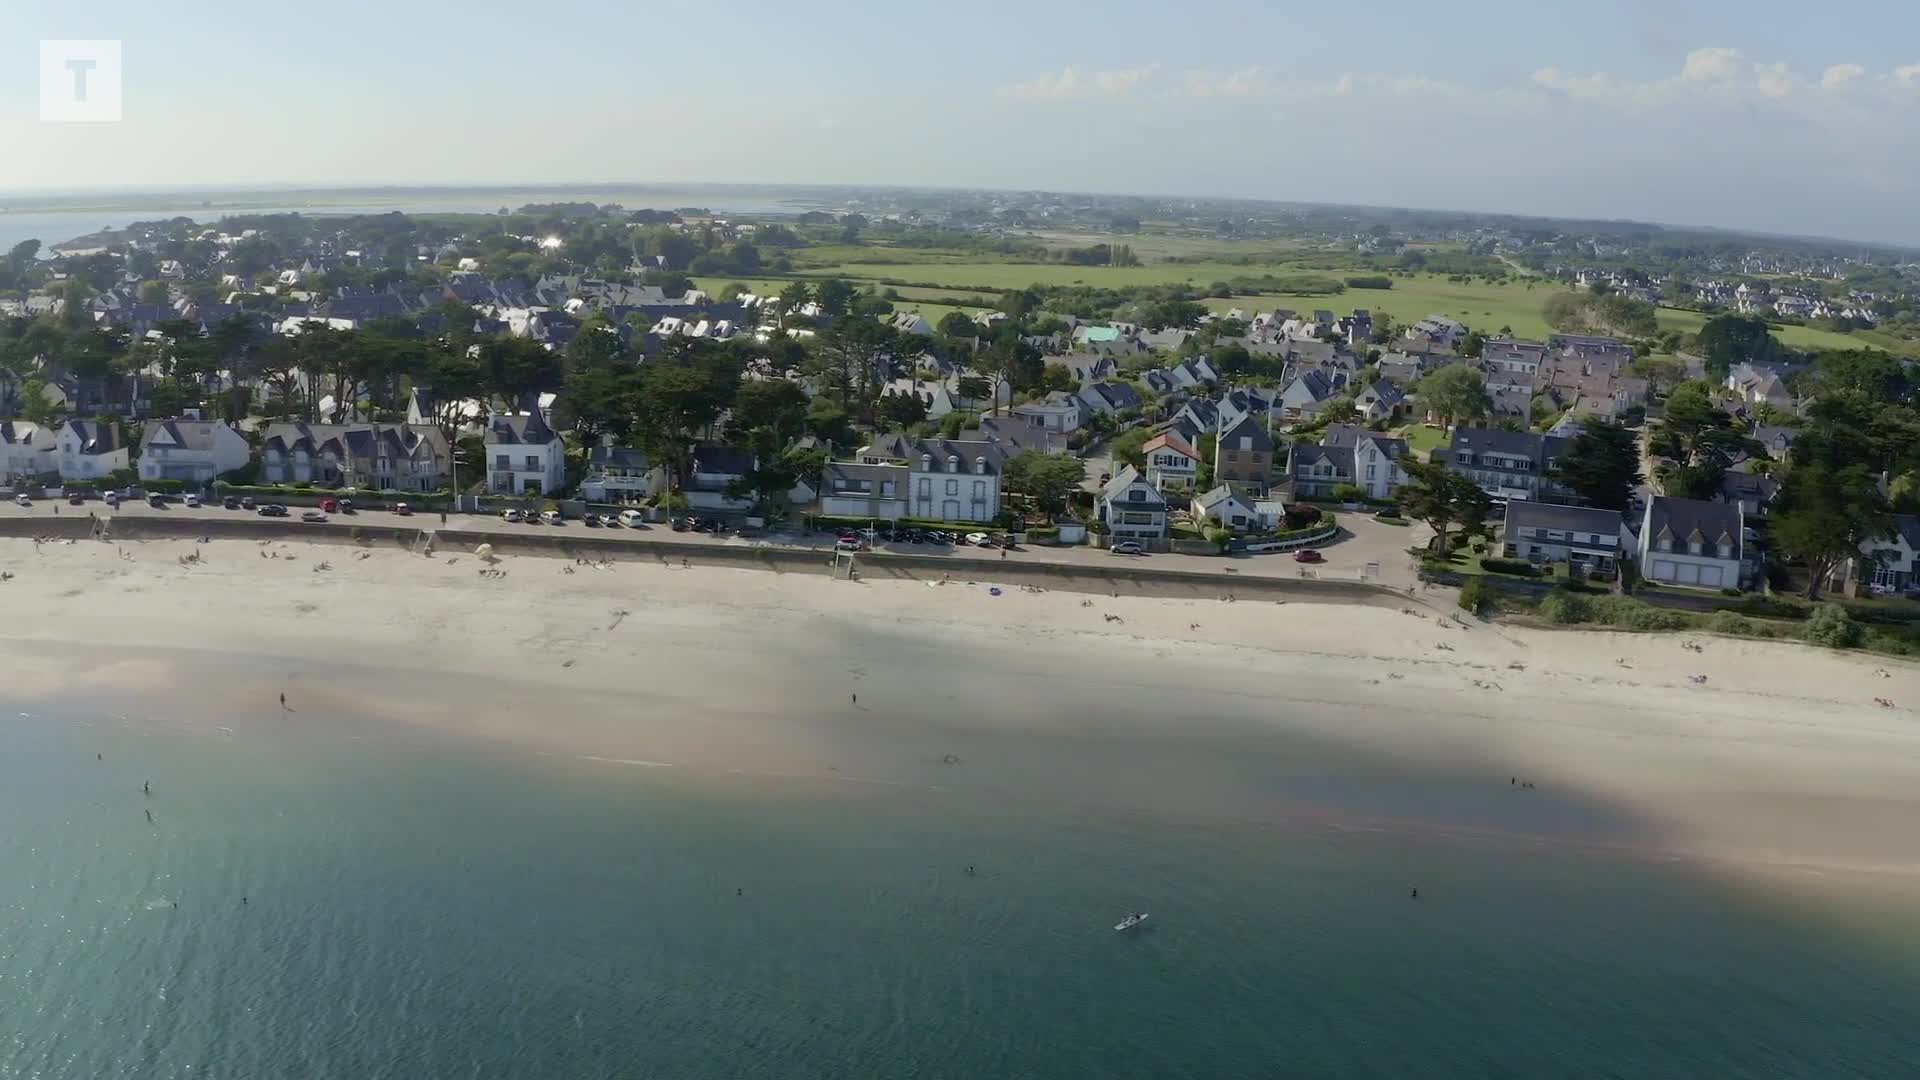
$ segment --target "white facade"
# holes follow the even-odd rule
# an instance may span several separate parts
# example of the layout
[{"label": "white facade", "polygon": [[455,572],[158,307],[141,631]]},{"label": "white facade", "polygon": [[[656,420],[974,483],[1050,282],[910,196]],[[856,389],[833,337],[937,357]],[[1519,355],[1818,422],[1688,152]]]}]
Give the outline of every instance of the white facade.
[{"label": "white facade", "polygon": [[1000,505],[1000,476],[989,470],[983,456],[970,463],[952,454],[942,461],[923,454],[917,463],[910,463],[911,487],[909,498],[909,516],[950,521],[990,522],[998,516]]},{"label": "white facade", "polygon": [[93,421],[70,421],[63,425],[56,436],[56,455],[58,459],[58,471],[63,481],[102,479],[117,471],[130,469],[129,453],[116,428],[106,427]]},{"label": "white facade", "polygon": [[1166,503],[1160,492],[1128,464],[1102,490],[1096,502],[1100,518],[1106,522],[1113,541],[1137,541],[1152,547],[1164,546],[1167,534],[1167,514]]},{"label": "white facade", "polygon": [[1085,407],[1079,399],[1063,392],[1054,392],[1042,401],[1030,402],[1013,408],[1013,413],[1046,430],[1070,433],[1079,429],[1084,423]]},{"label": "white facade", "polygon": [[[1745,519],[1737,504],[1704,503],[1697,501],[1656,496],[1648,501],[1638,542],[1639,568],[1644,579],[1665,584],[1712,589],[1738,588],[1741,580],[1741,537]],[[1723,516],[1731,515],[1725,523],[1703,524],[1690,520],[1702,507],[1717,508]]]},{"label": "white facade", "polygon": [[565,484],[565,446],[558,434],[546,429],[545,422],[535,413],[524,416],[490,418],[485,441],[485,456],[489,491],[517,495],[550,495],[560,493]]},{"label": "white facade", "polygon": [[245,467],[251,456],[251,448],[242,435],[227,423],[189,420],[147,421],[142,437],[138,471],[142,480],[164,480],[206,484],[223,474]]},{"label": "white facade", "polygon": [[37,478],[58,471],[55,435],[49,429],[27,421],[0,421],[0,481]]},{"label": "white facade", "polygon": [[1409,480],[1399,460],[1385,452],[1373,438],[1363,438],[1354,446],[1354,461],[1355,475],[1352,482],[1366,492],[1370,499],[1387,499]]}]

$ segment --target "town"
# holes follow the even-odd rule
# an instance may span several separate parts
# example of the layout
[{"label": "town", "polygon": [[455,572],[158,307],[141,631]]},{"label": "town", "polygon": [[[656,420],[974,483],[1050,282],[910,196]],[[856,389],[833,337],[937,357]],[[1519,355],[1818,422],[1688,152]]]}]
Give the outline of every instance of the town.
[{"label": "town", "polygon": [[[1409,257],[1407,240],[1361,230],[1356,259],[1388,253],[1319,291],[1299,268],[1191,290],[1173,283],[1095,288],[1051,271],[1138,266],[1153,238],[1050,249],[980,225],[995,215],[1027,226],[1029,214],[806,212],[780,221],[557,203],[465,217],[272,217],[144,223],[40,254],[30,241],[7,256],[0,349],[0,469],[15,500],[190,496],[261,508],[384,505],[506,513],[527,521],[655,521],[705,531],[788,526],[828,532],[848,552],[927,538],[1002,546],[1091,546],[1126,555],[1288,555],[1302,576],[1359,530],[1403,530],[1360,576],[1463,587],[1462,606],[1483,610],[1509,591],[1537,600],[1547,618],[1581,621],[1587,594],[1899,597],[1920,586],[1920,424],[1913,367],[1892,336],[1846,337],[1905,317],[1896,286],[1816,295],[1784,286],[1530,260],[1535,271],[1480,233]],[[1000,286],[909,287],[921,263],[889,269],[902,286],[809,268],[825,244],[869,258],[942,246],[995,263]],[[1531,311],[1388,313],[1437,271],[1533,292]],[[1700,306],[1690,332],[1662,325],[1654,306],[1676,292]],[[1623,249],[1589,241],[1578,251],[1617,260]],[[1315,304],[1263,305],[1293,288]],[[1791,272],[1841,274],[1817,260]]]}]

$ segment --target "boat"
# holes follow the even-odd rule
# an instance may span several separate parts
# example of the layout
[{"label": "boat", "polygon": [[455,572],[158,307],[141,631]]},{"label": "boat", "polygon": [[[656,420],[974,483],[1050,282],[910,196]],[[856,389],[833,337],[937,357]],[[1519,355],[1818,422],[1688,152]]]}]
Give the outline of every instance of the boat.
[{"label": "boat", "polygon": [[1129,913],[1123,917],[1121,921],[1114,926],[1115,931],[1125,931],[1133,928],[1145,922],[1149,917],[1147,913]]}]

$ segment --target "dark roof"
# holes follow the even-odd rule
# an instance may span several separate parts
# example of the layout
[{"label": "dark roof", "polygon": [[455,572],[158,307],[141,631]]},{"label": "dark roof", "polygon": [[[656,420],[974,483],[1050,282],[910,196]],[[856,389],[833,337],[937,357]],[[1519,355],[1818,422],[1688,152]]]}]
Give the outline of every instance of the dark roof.
[{"label": "dark roof", "polygon": [[507,416],[496,415],[490,418],[488,424],[487,443],[504,444],[545,445],[558,439],[536,406],[523,414]]},{"label": "dark roof", "polygon": [[1323,462],[1331,464],[1336,471],[1351,477],[1354,472],[1354,446],[1350,444],[1307,444],[1293,446],[1291,471],[1297,473],[1300,468],[1319,464]]},{"label": "dark roof", "polygon": [[1138,408],[1141,404],[1141,400],[1137,392],[1130,384],[1101,381],[1088,384],[1086,389],[1097,394],[1115,409],[1129,409]]},{"label": "dark roof", "polygon": [[1570,531],[1618,536],[1624,527],[1621,513],[1616,511],[1514,500],[1508,503],[1505,517],[1510,539],[1514,528],[1543,528],[1560,531]]},{"label": "dark roof", "polygon": [[744,476],[753,472],[755,465],[755,455],[749,448],[704,444],[693,447],[693,471],[710,474]]},{"label": "dark roof", "polygon": [[1274,449],[1273,441],[1260,420],[1252,415],[1242,418],[1239,423],[1218,437],[1217,449],[1246,450],[1271,453]]},{"label": "dark roof", "polygon": [[1896,533],[1903,538],[1908,547],[1920,550],[1920,515],[1898,515],[1895,519]]},{"label": "dark roof", "polygon": [[122,447],[118,425],[108,424],[104,425],[94,420],[69,420],[66,425],[73,430],[81,445],[81,452],[88,455],[111,453]]},{"label": "dark roof", "polygon": [[1136,505],[1165,507],[1165,499],[1161,492],[1146,481],[1143,475],[1131,465],[1125,465],[1115,474],[1102,489],[1103,496],[1112,502],[1136,484],[1140,485],[1149,496],[1140,502]]},{"label": "dark roof", "polygon": [[1664,531],[1669,532],[1677,545],[1685,544],[1696,530],[1706,543],[1718,543],[1723,536],[1731,538],[1736,559],[1740,557],[1743,545],[1742,528],[1742,514],[1737,504],[1659,496],[1653,496],[1648,505],[1646,533],[1640,540],[1651,547]]},{"label": "dark roof", "polygon": [[1564,451],[1569,440],[1527,431],[1508,431],[1503,428],[1456,428],[1449,450],[1456,456],[1463,451],[1475,453],[1492,452],[1504,455],[1530,458],[1537,466],[1543,466]]},{"label": "dark roof", "polygon": [[645,469],[649,467],[648,457],[642,450],[620,447],[598,446],[591,449],[588,455],[588,461],[590,465],[636,469]]},{"label": "dark roof", "polygon": [[1005,446],[998,443],[974,440],[950,440],[942,438],[914,439],[900,433],[877,435],[865,452],[869,456],[901,461],[917,468],[923,458],[931,458],[931,472],[947,472],[949,458],[958,458],[958,473],[973,473],[976,459],[983,459],[988,474],[999,474],[1008,454]]},{"label": "dark roof", "polygon": [[825,468],[825,479],[822,495],[848,494],[881,495],[881,482],[890,481],[897,483],[894,498],[905,498],[907,494],[905,485],[908,479],[908,471],[900,465],[878,465],[848,462],[828,462]]}]

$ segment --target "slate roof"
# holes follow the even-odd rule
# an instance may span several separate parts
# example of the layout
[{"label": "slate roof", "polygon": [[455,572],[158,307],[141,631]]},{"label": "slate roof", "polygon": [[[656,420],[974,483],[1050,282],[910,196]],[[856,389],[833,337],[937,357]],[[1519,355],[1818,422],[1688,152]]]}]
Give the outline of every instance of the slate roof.
[{"label": "slate roof", "polygon": [[1516,535],[1513,531],[1518,528],[1545,528],[1551,530],[1619,536],[1624,527],[1622,515],[1616,511],[1514,500],[1508,503],[1505,518],[1509,540]]},{"label": "slate roof", "polygon": [[973,473],[976,458],[984,459],[987,474],[999,474],[1008,455],[1005,446],[993,442],[969,440],[951,440],[940,438],[914,439],[900,433],[878,435],[863,453],[867,456],[902,461],[914,468],[919,469],[923,457],[931,458],[930,472],[948,472],[948,458],[958,458],[956,473]]},{"label": "slate roof", "polygon": [[535,408],[518,415],[495,415],[488,419],[486,442],[491,445],[544,445],[557,441],[559,437],[547,424],[539,409]]},{"label": "slate roof", "polygon": [[142,446],[157,445],[157,436],[164,430],[170,448],[176,447],[193,450],[212,450],[215,445],[215,427],[220,426],[217,422],[182,420],[155,420],[147,422],[143,431]]},{"label": "slate roof", "polygon": [[744,476],[753,472],[755,467],[755,455],[751,449],[713,444],[704,444],[693,447],[692,455],[694,472],[709,474]]},{"label": "slate roof", "polygon": [[1274,442],[1262,423],[1255,417],[1247,416],[1233,427],[1219,436],[1217,447],[1221,449],[1242,450],[1271,453],[1274,449]]},{"label": "slate roof", "polygon": [[[1122,505],[1165,508],[1165,500],[1159,491],[1146,482],[1142,474],[1129,464],[1122,467],[1108,482],[1102,489],[1103,496],[1110,501],[1121,502]],[[1147,498],[1136,502],[1129,500],[1121,500],[1120,496],[1138,482],[1147,494]]]},{"label": "slate roof", "polygon": [[1684,547],[1697,531],[1705,544],[1717,544],[1729,537],[1733,548],[1732,559],[1740,559],[1743,546],[1741,511],[1736,504],[1661,496],[1655,495],[1648,504],[1646,533],[1641,540],[1650,546],[1664,534],[1671,536],[1677,550],[1684,551]]},{"label": "slate roof", "polygon": [[80,441],[81,454],[93,455],[113,453],[124,445],[117,425],[100,423],[95,420],[67,420],[66,425]]}]

